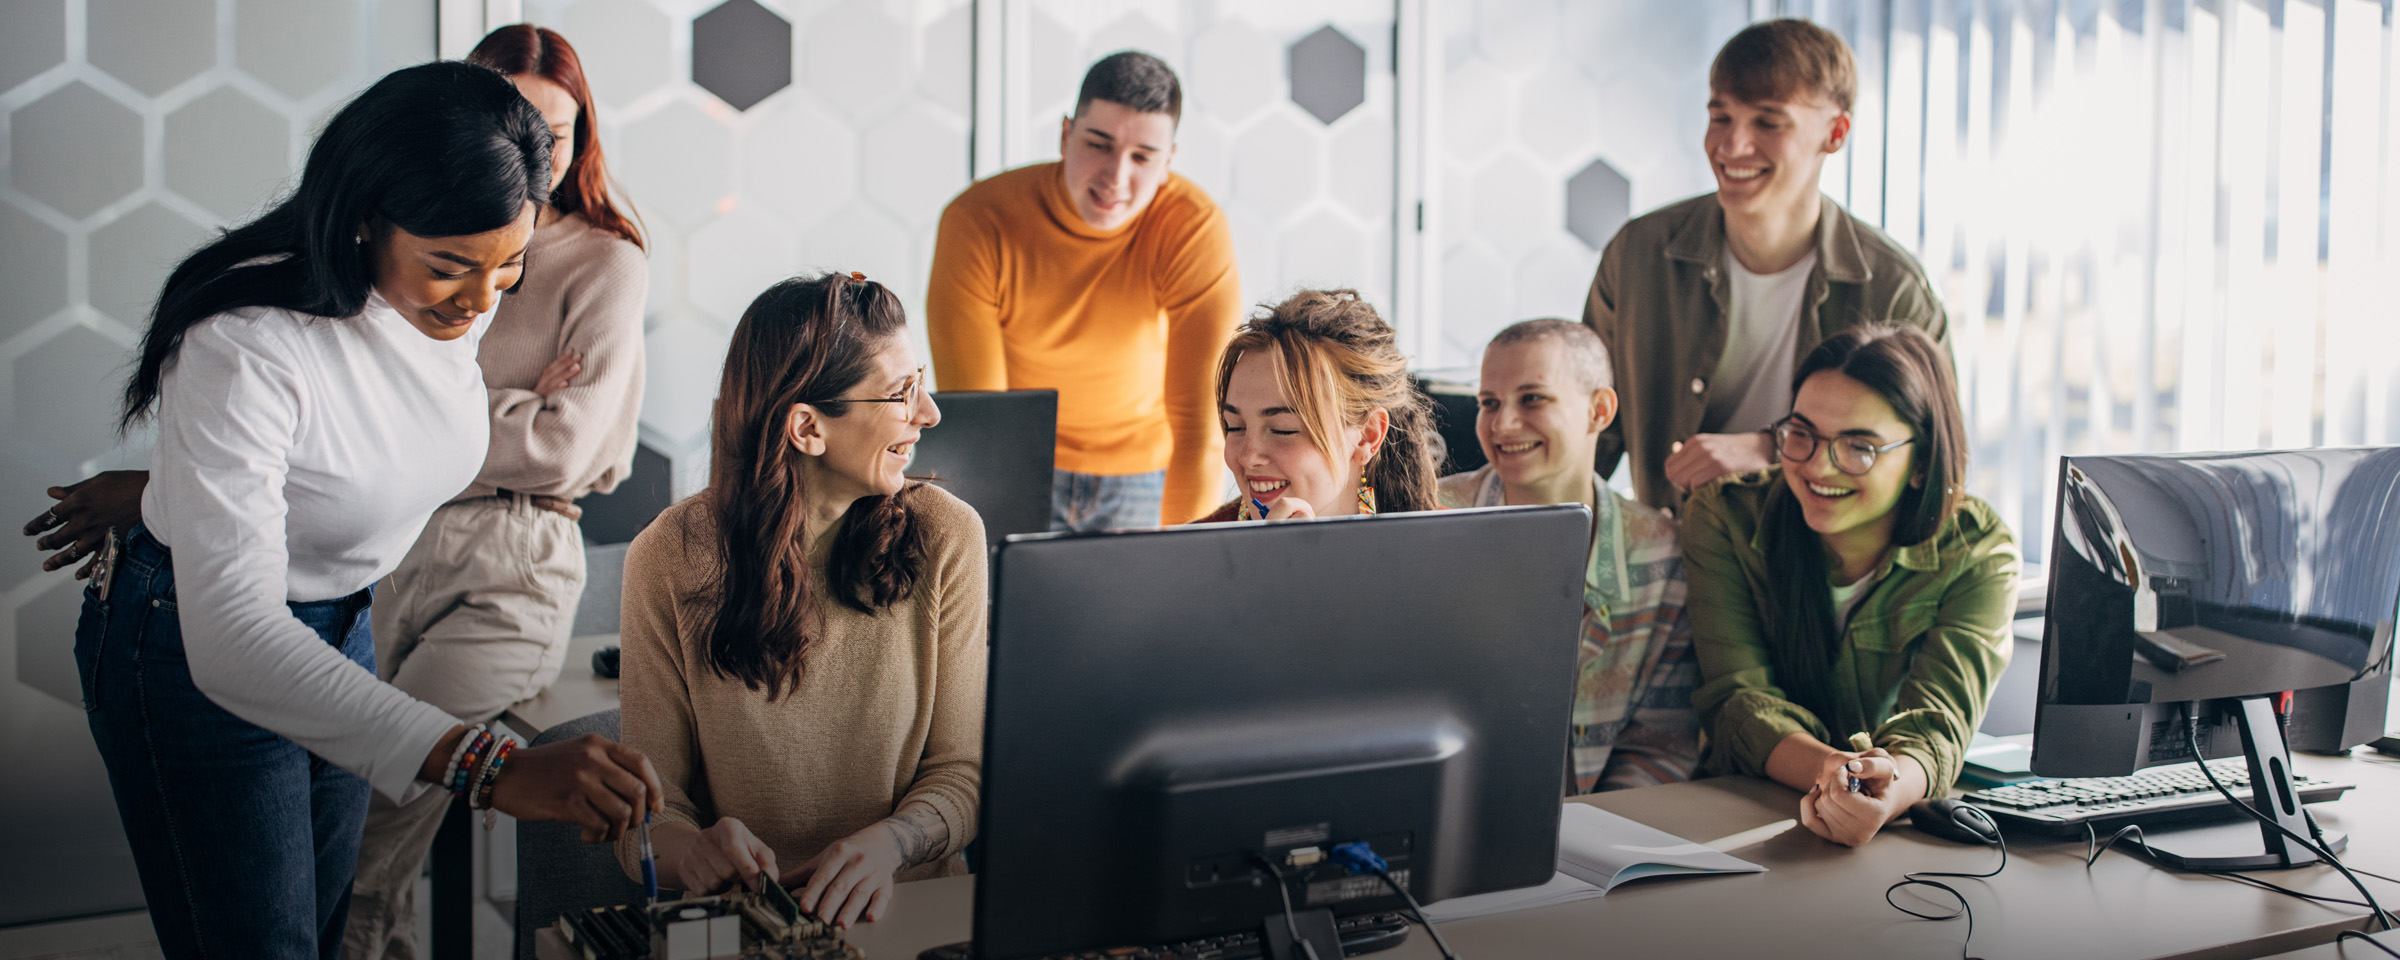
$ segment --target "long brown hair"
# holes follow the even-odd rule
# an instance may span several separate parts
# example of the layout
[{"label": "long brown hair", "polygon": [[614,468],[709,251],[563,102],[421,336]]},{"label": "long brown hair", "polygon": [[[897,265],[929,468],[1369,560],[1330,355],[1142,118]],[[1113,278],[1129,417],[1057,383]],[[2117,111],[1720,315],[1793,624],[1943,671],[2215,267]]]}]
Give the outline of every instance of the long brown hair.
[{"label": "long brown hair", "polygon": [[1434,431],[1428,402],[1416,389],[1393,331],[1354,290],[1303,290],[1242,325],[1221,354],[1216,376],[1216,398],[1221,407],[1236,363],[1247,353],[1260,352],[1274,360],[1279,388],[1298,413],[1314,448],[1341,468],[1333,446],[1340,427],[1362,425],[1375,408],[1386,409],[1391,423],[1385,440],[1366,468],[1366,479],[1375,489],[1379,512],[1404,512],[1437,509],[1437,456],[1431,445]]},{"label": "long brown hair", "polygon": [[552,195],[551,204],[562,213],[579,213],[596,228],[615,234],[646,251],[646,242],[638,225],[615,205],[596,126],[595,104],[575,49],[559,34],[546,28],[520,23],[499,28],[484,37],[468,55],[467,60],[510,76],[533,74],[563,87],[579,108],[573,131],[573,157],[563,181]]},{"label": "long brown hair", "polygon": [[[704,497],[717,525],[715,551],[723,573],[706,633],[708,662],[722,676],[740,679],[752,690],[765,689],[770,701],[796,686],[821,625],[806,553],[813,532],[806,529],[807,501],[799,453],[786,438],[787,421],[795,404],[809,404],[828,417],[845,416],[852,405],[839,399],[868,376],[878,348],[904,333],[907,318],[897,297],[879,283],[839,273],[781,281],[755,298],[733,333],[715,408],[710,482]],[[926,558],[923,536],[908,503],[914,483],[890,496],[867,497],[851,505],[835,535],[824,573],[833,601],[870,615],[914,595]]]},{"label": "long brown hair", "polygon": [[[1934,539],[1962,502],[1967,453],[1963,415],[1949,356],[1942,346],[1916,327],[1874,324],[1846,329],[1823,340],[1796,368],[1792,383],[1794,394],[1811,375],[1837,371],[1876,392],[1914,431],[1915,441],[1908,446],[1913,482],[1895,502],[1892,545],[1901,548]],[[1767,622],[1783,624],[1770,634],[1770,656],[1779,682],[1797,703],[1824,718],[1833,717],[1830,669],[1839,652],[1822,539],[1810,527],[1788,483],[1778,483],[1768,495],[1761,523],[1766,530],[1766,569],[1781,572],[1770,579],[1763,598]]]}]

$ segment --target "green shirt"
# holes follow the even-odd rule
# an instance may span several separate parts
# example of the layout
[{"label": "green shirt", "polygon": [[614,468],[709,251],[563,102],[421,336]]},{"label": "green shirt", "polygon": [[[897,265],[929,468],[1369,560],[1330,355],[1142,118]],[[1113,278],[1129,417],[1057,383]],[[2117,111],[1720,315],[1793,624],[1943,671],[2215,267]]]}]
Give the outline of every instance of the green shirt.
[{"label": "green shirt", "polygon": [[1756,598],[1769,582],[1761,520],[1769,495],[1783,486],[1780,467],[1705,484],[1687,499],[1681,530],[1689,592],[1687,611],[1704,680],[1692,697],[1709,740],[1702,762],[1703,773],[1764,776],[1767,758],[1792,733],[1805,732],[1839,749],[1852,732],[1868,732],[1876,745],[1920,762],[1937,797],[1956,780],[1963,755],[2010,655],[2009,635],[2021,562],[2015,538],[1988,504],[1970,495],[1931,540],[1890,551],[1842,630],[1838,656],[1829,670],[1836,716],[1821,717],[1793,702],[1777,686]]}]

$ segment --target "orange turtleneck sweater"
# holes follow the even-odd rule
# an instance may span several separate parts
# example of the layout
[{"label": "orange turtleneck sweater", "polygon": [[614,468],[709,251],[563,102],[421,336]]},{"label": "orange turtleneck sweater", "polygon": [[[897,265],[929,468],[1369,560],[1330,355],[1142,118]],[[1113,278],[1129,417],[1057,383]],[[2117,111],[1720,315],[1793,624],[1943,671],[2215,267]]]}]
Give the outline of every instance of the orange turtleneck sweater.
[{"label": "orange turtleneck sweater", "polygon": [[941,219],[925,304],[936,384],[942,390],[1057,389],[1059,396],[1056,466],[1065,471],[1112,476],[1166,470],[1162,523],[1181,523],[1206,513],[1218,501],[1222,437],[1214,400],[1214,364],[1241,315],[1240,287],[1227,219],[1203,191],[1179,175],[1171,175],[1147,207],[1119,229],[1099,230],[1080,219],[1065,191],[1061,164],[1053,162],[1011,170],[975,183],[950,203]]}]

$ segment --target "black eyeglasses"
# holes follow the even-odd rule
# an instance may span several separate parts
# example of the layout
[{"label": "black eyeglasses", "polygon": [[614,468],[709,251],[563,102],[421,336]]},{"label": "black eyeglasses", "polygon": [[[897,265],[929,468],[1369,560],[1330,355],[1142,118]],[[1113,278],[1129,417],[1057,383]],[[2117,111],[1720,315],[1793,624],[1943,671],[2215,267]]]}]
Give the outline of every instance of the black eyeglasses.
[{"label": "black eyeglasses", "polygon": [[1810,428],[1799,424],[1788,417],[1775,423],[1770,429],[1781,459],[1790,463],[1803,463],[1814,457],[1821,444],[1827,447],[1829,461],[1838,471],[1853,476],[1863,476],[1872,470],[1880,455],[1914,442],[1915,436],[1879,446],[1859,437],[1822,438]]},{"label": "black eyeglasses", "polygon": [[904,404],[900,409],[902,421],[913,417],[924,379],[926,366],[921,364],[907,382],[900,396],[880,398],[846,398],[839,401],[847,403],[891,403]]}]

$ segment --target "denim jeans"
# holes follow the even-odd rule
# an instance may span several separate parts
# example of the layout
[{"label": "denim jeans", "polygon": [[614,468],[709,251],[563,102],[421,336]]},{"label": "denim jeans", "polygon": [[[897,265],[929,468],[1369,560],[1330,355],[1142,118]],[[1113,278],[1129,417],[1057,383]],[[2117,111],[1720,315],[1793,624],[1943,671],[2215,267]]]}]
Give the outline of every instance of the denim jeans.
[{"label": "denim jeans", "polygon": [[1054,470],[1051,531],[1091,533],[1120,529],[1151,528],[1159,526],[1164,487],[1164,471],[1126,475],[1095,475]]},{"label": "denim jeans", "polygon": [[[136,525],[113,572],[110,597],[100,600],[97,585],[86,589],[74,647],[89,724],[103,759],[162,951],[167,958],[269,958],[273,960],[330,960],[338,952],[370,789],[363,779],[221,709],[193,684],[180,632],[170,551]],[[340,599],[289,605],[296,618],[372,673],[374,654],[368,619],[369,591]]]}]

